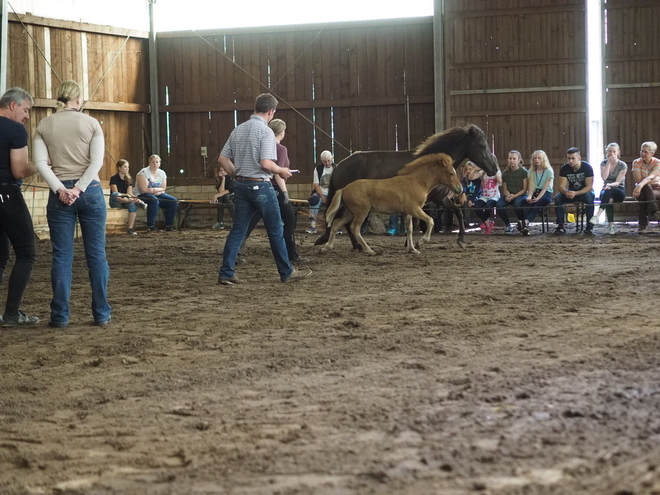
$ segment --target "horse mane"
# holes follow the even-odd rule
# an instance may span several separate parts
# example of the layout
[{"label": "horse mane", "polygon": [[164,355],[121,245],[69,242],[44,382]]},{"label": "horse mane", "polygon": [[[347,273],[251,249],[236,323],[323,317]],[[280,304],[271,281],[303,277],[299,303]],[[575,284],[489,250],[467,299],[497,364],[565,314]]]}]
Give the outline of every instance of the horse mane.
[{"label": "horse mane", "polygon": [[448,149],[452,149],[470,135],[480,136],[486,139],[485,133],[477,126],[473,124],[469,124],[463,127],[456,126],[432,135],[416,148],[414,155],[419,156],[447,151]]},{"label": "horse mane", "polygon": [[451,165],[452,161],[450,157],[444,153],[437,153],[433,154],[426,154],[420,157],[405,165],[402,169],[398,171],[397,176],[413,174],[419,169],[433,163],[443,162],[447,165]]}]

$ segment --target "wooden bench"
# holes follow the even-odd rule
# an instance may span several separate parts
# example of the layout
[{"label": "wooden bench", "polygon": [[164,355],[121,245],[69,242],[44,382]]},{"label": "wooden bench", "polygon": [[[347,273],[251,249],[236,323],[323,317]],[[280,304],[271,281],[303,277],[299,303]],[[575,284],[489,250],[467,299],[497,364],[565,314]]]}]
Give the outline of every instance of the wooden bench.
[{"label": "wooden bench", "polygon": [[[189,216],[194,209],[205,208],[211,208],[215,209],[218,207],[218,203],[213,203],[208,200],[179,199],[175,223],[178,229],[190,228]],[[294,210],[301,214],[306,213],[308,205],[308,200],[290,198],[290,202],[293,204]],[[225,203],[224,206],[232,206],[232,202],[228,203]]]}]

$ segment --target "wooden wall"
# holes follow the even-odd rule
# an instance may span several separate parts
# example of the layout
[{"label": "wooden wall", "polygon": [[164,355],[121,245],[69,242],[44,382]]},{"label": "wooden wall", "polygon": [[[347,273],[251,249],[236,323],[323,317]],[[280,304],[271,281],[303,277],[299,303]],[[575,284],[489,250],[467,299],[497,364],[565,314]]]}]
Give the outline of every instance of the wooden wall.
[{"label": "wooden wall", "polygon": [[586,160],[587,140],[586,49],[585,0],[445,0],[446,10],[445,39],[446,104],[448,125],[457,125],[469,122],[477,124],[489,135],[500,164],[505,164],[509,149],[520,150],[526,163],[534,150],[543,148],[553,164],[564,163],[565,150],[572,146],[580,147]]},{"label": "wooden wall", "polygon": [[[431,17],[394,20],[197,32],[161,33],[158,38],[159,87],[163,168],[171,178],[190,182],[210,173],[210,163],[220,150],[234,126],[250,117],[255,96],[270,89],[281,101],[277,116],[287,122],[288,130],[284,143],[289,149],[293,166],[302,172],[293,182],[309,183],[321,150],[331,149],[338,161],[357,150],[412,148],[434,132],[433,29]],[[564,151],[572,145],[587,149],[585,0],[445,0],[444,50],[447,121],[450,126],[474,122],[488,133],[502,165],[509,149],[519,149],[528,163],[532,150],[545,149],[555,166],[564,162]],[[22,15],[9,23],[8,84],[22,86],[37,98],[28,130],[32,134],[38,121],[52,111],[59,78],[80,80],[91,95],[85,110],[102,122],[108,147],[102,178],[108,180],[118,158],[128,158],[135,174],[152,151],[150,145],[148,42],[146,33],[133,32],[126,43],[127,30]],[[655,0],[607,0],[605,142],[619,141],[626,162],[638,156],[639,146],[645,140],[660,141],[660,44],[653,34],[660,23],[660,7]],[[202,145],[208,148],[207,163],[200,154]]]},{"label": "wooden wall", "polygon": [[104,165],[99,177],[105,182],[116,173],[115,163],[121,157],[130,161],[133,175],[145,164],[149,151],[149,100],[148,43],[146,34],[108,27],[39,18],[29,15],[12,16],[8,32],[8,87],[21,86],[36,99],[28,126],[31,140],[39,121],[53,112],[58,84],[63,80],[72,79],[80,83],[86,96],[85,111],[100,121],[104,132],[106,151]]},{"label": "wooden wall", "polygon": [[[432,18],[399,20],[260,29],[194,33],[163,33],[158,36],[159,92],[161,100],[161,137],[164,166],[184,170],[186,176],[193,178],[205,175],[199,148],[207,146],[209,162],[219,153],[235,124],[243,122],[251,115],[256,95],[270,90],[281,101],[276,116],[287,122],[287,134],[283,143],[288,148],[292,166],[302,171],[291,182],[311,182],[314,165],[324,149],[332,150],[337,162],[357,150],[379,149],[392,150],[414,147],[434,132],[433,54]],[[169,139],[169,154],[165,151]]]},{"label": "wooden wall", "polygon": [[[660,143],[660,38],[658,31],[660,24],[660,2],[647,0],[608,0],[606,6],[607,24],[605,52],[605,142],[619,142],[623,160],[630,164],[632,160],[639,157],[641,144],[646,141],[655,141]],[[634,185],[630,174],[626,185],[630,191]]]}]

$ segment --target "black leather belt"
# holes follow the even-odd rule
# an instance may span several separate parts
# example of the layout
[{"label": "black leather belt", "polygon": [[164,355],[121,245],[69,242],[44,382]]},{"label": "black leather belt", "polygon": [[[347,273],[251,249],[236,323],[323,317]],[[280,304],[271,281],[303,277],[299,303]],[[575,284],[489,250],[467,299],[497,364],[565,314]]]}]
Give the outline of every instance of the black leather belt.
[{"label": "black leather belt", "polygon": [[250,177],[236,176],[236,179],[239,180],[253,181],[262,182],[268,181],[270,179],[258,178]]}]

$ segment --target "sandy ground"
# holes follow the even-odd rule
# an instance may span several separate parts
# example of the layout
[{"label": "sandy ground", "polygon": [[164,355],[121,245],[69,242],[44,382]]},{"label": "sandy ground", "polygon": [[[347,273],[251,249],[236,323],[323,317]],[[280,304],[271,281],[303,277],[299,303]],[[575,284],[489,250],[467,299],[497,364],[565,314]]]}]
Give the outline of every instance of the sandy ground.
[{"label": "sandy ground", "polygon": [[280,284],[263,230],[255,231],[238,274],[246,283],[228,288],[216,284],[225,232],[192,231],[108,238],[113,324],[105,329],[91,327],[90,294],[81,245],[77,243],[71,325],[66,331],[48,328],[50,245],[42,241],[24,309],[43,318],[43,324],[27,329],[0,331],[0,494],[233,494],[570,494],[617,495],[660,494],[660,332],[658,322],[658,235],[638,236],[632,229],[610,237],[599,227],[597,236],[520,236],[468,234],[469,247],[459,250],[454,236],[435,235],[419,256],[403,252],[403,237],[367,236],[367,241],[382,254],[372,257],[352,252],[347,238],[339,238],[335,252],[319,255],[311,237],[300,233],[301,253],[311,258],[312,278],[293,284]]}]

